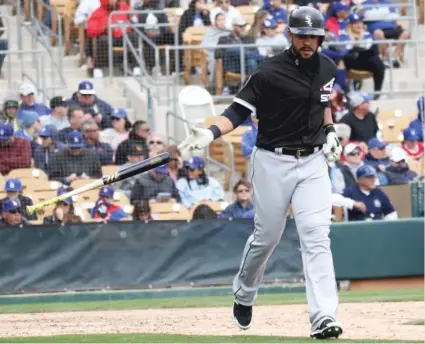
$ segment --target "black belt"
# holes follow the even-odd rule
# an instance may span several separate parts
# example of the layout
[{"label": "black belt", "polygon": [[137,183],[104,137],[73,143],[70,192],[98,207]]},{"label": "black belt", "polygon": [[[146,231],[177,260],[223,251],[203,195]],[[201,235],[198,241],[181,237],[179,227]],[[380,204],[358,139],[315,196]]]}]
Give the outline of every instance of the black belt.
[{"label": "black belt", "polygon": [[323,145],[316,146],[308,148],[302,148],[280,147],[273,147],[261,145],[262,146],[258,146],[258,148],[264,149],[277,154],[294,156],[298,158],[302,157],[306,157],[312,154],[317,152],[321,149]]}]

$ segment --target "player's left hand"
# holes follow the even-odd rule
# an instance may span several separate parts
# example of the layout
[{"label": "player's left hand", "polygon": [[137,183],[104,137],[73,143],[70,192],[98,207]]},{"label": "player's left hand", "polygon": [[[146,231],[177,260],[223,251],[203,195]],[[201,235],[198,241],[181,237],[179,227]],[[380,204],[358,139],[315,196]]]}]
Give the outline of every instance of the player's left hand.
[{"label": "player's left hand", "polygon": [[342,147],[335,132],[331,132],[327,134],[327,140],[323,148],[324,153],[328,161],[332,162],[338,160],[340,156],[342,151]]}]

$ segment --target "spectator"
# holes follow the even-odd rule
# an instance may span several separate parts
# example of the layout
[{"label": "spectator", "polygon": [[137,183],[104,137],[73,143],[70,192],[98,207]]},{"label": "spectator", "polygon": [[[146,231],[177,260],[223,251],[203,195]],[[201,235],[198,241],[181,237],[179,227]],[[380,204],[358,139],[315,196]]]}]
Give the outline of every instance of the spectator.
[{"label": "spectator", "polygon": [[224,191],[218,181],[211,177],[208,177],[205,172],[205,164],[203,158],[199,156],[194,156],[187,164],[188,172],[187,177],[179,179],[176,185],[181,199],[184,206],[188,208],[192,207],[194,205],[203,201],[222,201],[224,198]]},{"label": "spectator", "polygon": [[249,30],[247,35],[251,37],[254,41],[261,35],[262,25],[263,21],[270,16],[266,10],[259,10],[255,13],[254,17],[254,21]]},{"label": "spectator", "polygon": [[31,144],[31,151],[33,157],[35,148],[39,146],[36,140],[38,136],[38,132],[40,128],[40,124],[39,115],[34,111],[28,111],[30,110],[21,112],[22,118],[22,128],[16,132],[15,137],[19,137],[28,140]]},{"label": "spectator", "polygon": [[83,179],[98,178],[102,177],[102,173],[100,161],[96,153],[91,150],[86,149],[82,134],[78,131],[72,131],[68,137],[68,150],[54,154],[51,163],[49,170],[49,180],[57,180],[65,184],[69,184],[76,180]]},{"label": "spectator", "polygon": [[419,137],[419,141],[423,142],[423,125],[425,114],[425,98],[424,96],[420,96],[417,101],[418,114],[417,119],[413,120],[409,125],[409,128],[413,129]]},{"label": "spectator", "polygon": [[81,0],[79,3],[74,15],[74,24],[77,26],[84,23],[85,24],[93,12],[100,7],[100,0]]},{"label": "spectator", "polygon": [[100,141],[106,143],[110,144],[114,152],[117,150],[119,144],[128,138],[129,134],[129,130],[131,129],[131,123],[127,117],[127,113],[123,108],[118,108],[113,111],[111,116],[112,124],[112,128],[105,129],[100,135]]},{"label": "spectator", "polygon": [[424,148],[423,144],[419,141],[419,136],[414,129],[413,129],[409,127],[403,131],[404,141],[403,139],[402,147],[409,157],[415,160],[420,160],[424,155]]},{"label": "spectator", "polygon": [[134,122],[133,126],[129,133],[128,139],[120,143],[116,151],[115,158],[115,162],[117,165],[121,165],[125,164],[128,160],[127,158],[129,149],[133,145],[137,145],[142,147],[144,153],[144,157],[147,158],[149,150],[148,151],[147,141],[150,131],[149,125],[145,121],[139,120]]},{"label": "spectator", "polygon": [[210,26],[211,24],[209,13],[205,0],[191,0],[189,4],[189,9],[185,10],[181,17],[179,27],[179,42],[183,44],[183,35],[187,28],[194,26],[198,27],[205,26]]},{"label": "spectator", "polygon": [[387,143],[381,141],[376,138],[372,138],[368,143],[368,152],[366,155],[364,160],[365,164],[369,165],[375,168],[377,172],[384,172],[386,168],[390,164],[387,149]]},{"label": "spectator", "polygon": [[4,227],[7,226],[15,226],[30,225],[27,221],[23,219],[19,211],[19,203],[15,200],[8,200],[3,203],[2,212],[2,218],[0,224],[0,226]]},{"label": "spectator", "polygon": [[147,173],[141,175],[137,180],[131,193],[130,199],[132,203],[139,200],[155,200],[159,193],[165,193],[170,195],[170,197],[180,201],[180,197],[175,184],[171,177],[168,174],[168,170],[166,166],[161,166],[152,170]]},{"label": "spectator", "polygon": [[159,134],[153,133],[149,138],[148,143],[149,155],[150,157],[155,156],[165,151],[165,137]]},{"label": "spectator", "polygon": [[109,221],[120,221],[124,219],[128,218],[128,216],[122,208],[117,205],[113,204],[114,189],[110,186],[105,186],[100,189],[99,194],[99,198],[96,203],[95,207],[91,211],[91,218],[96,219],[103,219]]},{"label": "spectator", "polygon": [[169,175],[173,180],[175,183],[181,178],[186,176],[187,172],[187,171],[183,166],[183,161],[182,157],[181,152],[176,145],[171,145],[167,146],[166,150],[170,155],[171,159],[167,166]]},{"label": "spectator", "polygon": [[245,158],[249,159],[256,144],[257,137],[258,131],[258,118],[257,118],[255,113],[251,113],[251,128],[244,132],[244,133],[241,140],[241,150],[242,154]]},{"label": "spectator", "polygon": [[[338,123],[349,111],[347,102],[348,103],[343,90],[340,85],[336,83],[333,89],[329,99],[330,106],[332,113],[333,121],[334,123]],[[350,133],[351,135],[351,130]]]},{"label": "spectator", "polygon": [[[9,44],[8,40],[3,38],[4,39],[0,39],[0,52],[7,52],[9,49]],[[4,74],[2,72],[2,69],[5,58],[7,54],[6,53],[2,54],[4,53],[0,54],[0,74]],[[3,35],[5,30],[2,18],[0,16],[0,37]]]},{"label": "spectator", "polygon": [[330,5],[333,15],[327,18],[325,26],[330,31],[338,38],[341,33],[345,30],[349,22],[350,9],[349,5],[342,3],[344,2],[335,1]]},{"label": "spectator", "polygon": [[[233,30],[231,34],[220,38],[218,44],[233,45],[253,44],[255,43],[252,37],[247,35],[246,29],[247,23],[242,17],[237,17],[233,19]],[[234,48],[218,48],[215,52],[215,59],[223,59],[223,71],[226,72],[241,73],[240,58],[241,50],[238,46]],[[256,68],[259,62],[263,59],[260,55],[257,48],[245,48],[244,52],[245,56],[245,70],[246,74],[251,74]]]},{"label": "spectator", "polygon": [[398,215],[386,194],[380,189],[376,188],[375,179],[376,181],[376,170],[370,166],[365,165],[357,170],[358,185],[346,188],[343,193],[343,197],[348,198],[349,204],[347,204],[349,221],[376,220],[382,219],[389,220],[394,220],[398,219]]},{"label": "spectator", "polygon": [[41,103],[36,103],[35,96],[36,90],[34,86],[30,84],[25,83],[19,88],[20,98],[22,102],[18,110],[17,116],[18,120],[21,120],[22,112],[27,110],[34,111],[40,116],[48,115],[52,111],[48,107]]},{"label": "spectator", "polygon": [[230,4],[230,0],[216,0],[215,3],[216,7],[213,8],[210,13],[210,19],[211,23],[215,23],[216,22],[216,18],[218,14],[223,14],[224,16],[225,22],[224,27],[228,30],[232,30],[233,20],[234,18],[239,16],[241,15],[237,9],[237,8],[233,6]]},{"label": "spectator", "polygon": [[209,206],[205,204],[200,204],[195,208],[192,216],[192,220],[199,220],[216,219],[217,215],[215,211]]},{"label": "spectator", "polygon": [[2,204],[7,200],[12,200],[17,201],[19,206],[18,210],[23,217],[28,220],[37,220],[37,214],[27,215],[26,207],[34,204],[31,198],[23,195],[21,190],[23,189],[22,184],[20,180],[16,178],[8,178],[5,183],[4,189],[6,192],[6,197],[0,200],[0,209],[2,208]]},{"label": "spectator", "polygon": [[51,99],[50,103],[51,113],[50,115],[40,117],[40,122],[42,127],[49,125],[54,125],[57,129],[59,131],[70,126],[69,120],[68,120],[67,116],[68,104],[65,98],[57,96]]},{"label": "spectator", "polygon": [[111,116],[114,109],[108,103],[101,99],[96,96],[96,91],[93,85],[90,81],[82,81],[78,87],[78,91],[73,94],[69,102],[69,106],[76,106],[80,107],[85,114],[90,114],[93,118],[98,124],[101,129],[103,129],[111,127]]},{"label": "spectator", "polygon": [[150,205],[148,200],[135,201],[133,210],[132,219],[136,221],[149,221],[153,220],[153,217],[152,217]]},{"label": "spectator", "polygon": [[41,140],[41,145],[39,145],[35,148],[33,156],[34,156],[34,166],[40,169],[49,174],[49,166],[52,160],[54,154],[66,149],[65,145],[59,142],[54,139],[52,131],[49,126],[41,129],[39,136]]},{"label": "spectator", "polygon": [[[43,224],[59,224],[78,223],[82,223],[83,221],[81,217],[77,215],[74,207],[72,198],[68,198],[56,204],[55,208],[53,210],[52,215],[44,217]],[[72,191],[72,188],[66,187],[61,187],[58,189],[57,196],[63,195],[63,193]]]},{"label": "spectator", "polygon": [[387,166],[384,172],[380,174],[379,179],[380,185],[392,185],[407,184],[413,181],[419,181],[419,177],[417,173],[410,170],[407,161],[407,154],[401,147],[396,147],[392,149],[389,159],[391,165]]},{"label": "spectator", "polygon": [[[261,56],[266,57],[271,57],[280,52],[289,48],[289,43],[286,37],[282,34],[277,32],[278,23],[273,19],[265,19],[262,24],[262,35],[256,39],[255,43],[259,46],[258,49]],[[270,44],[272,46],[266,46],[266,44]]]},{"label": "spectator", "polygon": [[[369,32],[373,35],[376,40],[393,39],[398,40],[396,39],[406,40],[410,38],[410,32],[397,23],[398,15],[395,8],[391,7],[392,2],[385,0],[367,0],[361,4],[364,5],[379,5],[376,7],[369,7],[364,9],[364,20],[367,21],[367,27]],[[388,61],[396,68],[400,67],[400,62],[403,60],[404,54],[405,43],[401,43],[396,45],[393,55],[394,59],[393,61]],[[388,60],[389,57],[387,44],[380,44],[380,53],[384,60]]]},{"label": "spectator", "polygon": [[12,169],[23,168],[29,168],[31,165],[31,146],[29,141],[23,138],[15,137],[13,127],[14,126],[5,124],[0,124],[0,173],[3,175],[7,175]]},{"label": "spectator", "polygon": [[59,131],[58,136],[58,140],[63,143],[68,143],[68,137],[71,132],[76,131],[80,131],[82,122],[84,117],[84,113],[82,109],[80,107],[74,106],[69,106],[67,115],[70,125],[70,126],[63,129]]},{"label": "spectator", "polygon": [[[203,42],[202,40],[201,46],[205,47],[208,46],[217,46],[220,37],[229,36],[229,31],[225,27],[225,18],[223,13],[219,12],[214,16],[214,24],[212,27],[208,28],[204,35]],[[215,73],[215,48],[205,48],[207,52],[207,60],[209,75],[209,80],[213,81]]]},{"label": "spectator", "polygon": [[[123,169],[133,164],[140,162],[144,160],[144,156],[145,154],[142,146],[133,144],[128,151],[128,162],[123,165],[120,169]],[[124,193],[130,200],[131,193],[138,178],[138,176],[134,176],[115,183],[116,188],[124,192]]]},{"label": "spectator", "polygon": [[94,120],[89,120],[82,123],[81,129],[84,139],[86,143],[86,148],[95,152],[99,159],[102,165],[107,165],[113,163],[113,150],[110,144],[102,142],[100,142],[99,137],[99,128],[97,124]]},{"label": "spectator", "polygon": [[354,141],[367,142],[371,139],[375,137],[379,129],[378,124],[376,118],[374,114],[370,112],[369,107],[369,102],[371,98],[364,94],[359,92],[354,92],[349,95],[352,110],[341,119],[340,123],[344,123],[350,126],[351,132],[350,141]]},{"label": "spectator", "polygon": [[267,11],[271,16],[277,23],[278,24],[286,24],[288,23],[288,19],[287,12],[283,7],[282,2],[281,0],[270,0],[270,2],[264,5],[264,7],[260,10],[265,11]]},{"label": "spectator", "polygon": [[[108,23],[114,24],[121,23],[126,24],[131,23],[131,17],[125,12],[131,10],[125,1],[117,0],[100,0],[101,6],[94,11],[87,21],[87,34],[89,38],[96,39],[96,43],[97,51],[95,52],[92,44],[88,44],[86,51],[86,56],[92,58],[87,60],[87,64],[89,75],[96,67],[99,76],[103,76],[101,68],[107,66],[108,60]],[[121,27],[116,27],[112,29],[112,43],[114,47],[123,47],[123,33]],[[126,34],[135,49],[138,50],[138,37],[128,25],[125,28]],[[128,54],[128,62],[134,74],[138,74],[140,70],[136,70],[137,63],[132,53]],[[114,11],[124,11],[123,13],[116,13],[110,17],[110,13]],[[105,128],[103,124],[101,128]],[[93,59],[96,55],[96,60]]]},{"label": "spectator", "polygon": [[245,213],[253,210],[254,207],[251,201],[250,196],[251,186],[248,182],[244,180],[239,180],[235,185],[233,189],[236,198],[235,202],[227,207],[219,214],[218,218],[243,218]]},{"label": "spectator", "polygon": [[13,126],[14,132],[16,132],[20,129],[20,125],[18,120],[17,117],[17,112],[19,108],[19,104],[17,100],[13,99],[13,97],[9,97],[4,100],[2,113],[0,115],[0,122],[2,122],[6,124],[12,124]]}]

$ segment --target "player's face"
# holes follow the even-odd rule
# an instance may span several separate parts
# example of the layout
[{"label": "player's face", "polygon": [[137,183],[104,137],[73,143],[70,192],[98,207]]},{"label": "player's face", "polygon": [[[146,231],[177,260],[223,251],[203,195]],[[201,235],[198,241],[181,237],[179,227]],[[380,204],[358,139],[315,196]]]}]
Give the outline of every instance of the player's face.
[{"label": "player's face", "polygon": [[289,36],[292,41],[292,47],[295,51],[295,52],[300,54],[303,59],[308,59],[312,57],[317,50],[319,45],[319,36],[305,35],[297,35],[289,32]]}]

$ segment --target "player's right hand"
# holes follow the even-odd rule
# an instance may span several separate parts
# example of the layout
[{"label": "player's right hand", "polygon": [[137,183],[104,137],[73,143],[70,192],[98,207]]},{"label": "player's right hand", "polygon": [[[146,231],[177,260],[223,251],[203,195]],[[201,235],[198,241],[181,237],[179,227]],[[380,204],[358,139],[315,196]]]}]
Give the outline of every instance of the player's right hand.
[{"label": "player's right hand", "polygon": [[195,127],[191,129],[192,133],[177,147],[182,151],[191,151],[205,148],[214,140],[214,136],[212,131],[208,129],[202,128],[197,128]]}]

